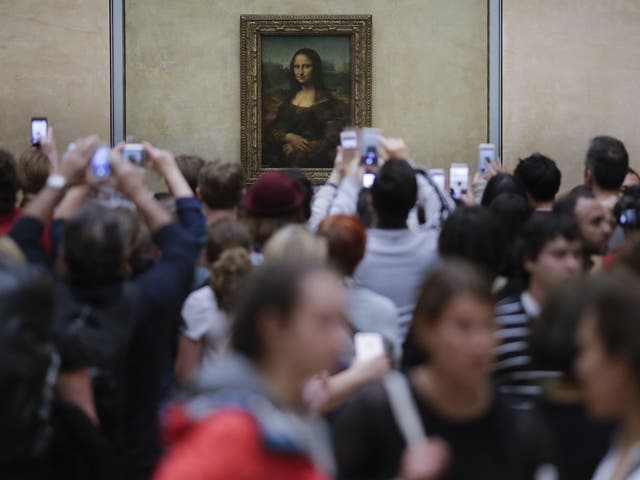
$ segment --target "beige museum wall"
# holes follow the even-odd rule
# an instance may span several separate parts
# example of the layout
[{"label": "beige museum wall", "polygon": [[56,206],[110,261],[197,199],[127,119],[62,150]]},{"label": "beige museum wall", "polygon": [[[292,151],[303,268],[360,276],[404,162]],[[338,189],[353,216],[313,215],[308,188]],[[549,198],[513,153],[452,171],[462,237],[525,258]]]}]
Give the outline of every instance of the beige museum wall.
[{"label": "beige museum wall", "polygon": [[505,164],[511,169],[519,158],[539,149],[558,161],[563,172],[563,191],[582,181],[584,155],[590,138],[604,132],[621,138],[629,150],[632,165],[640,168],[640,96],[638,90],[640,75],[640,2],[636,0],[562,0],[529,2],[513,0],[504,0],[503,5],[503,142]]},{"label": "beige museum wall", "polygon": [[0,148],[8,149],[17,156],[30,145],[30,117],[35,116],[46,116],[55,128],[60,149],[76,137],[97,132],[108,142],[110,134],[110,72],[109,49],[109,2],[104,0],[0,0]]},{"label": "beige museum wall", "polygon": [[[374,62],[373,83],[374,123],[391,133],[404,135],[422,162],[433,166],[464,159],[474,162],[476,145],[486,136],[486,2],[482,0],[359,0],[319,2],[274,0],[186,0],[182,2],[151,0],[126,1],[127,61],[127,131],[178,151],[193,151],[208,157],[239,159],[239,15],[243,13],[371,13],[373,17]],[[640,168],[639,96],[635,94],[640,71],[640,4],[635,0],[566,0],[531,2],[503,1],[503,130],[505,163],[510,169],[518,158],[538,149],[558,160],[564,170],[564,190],[581,180],[583,155],[589,138],[604,131],[618,136],[628,145],[633,165]],[[28,123],[31,115],[46,114],[57,128],[61,147],[75,136],[95,132],[109,138],[109,3],[103,0],[0,0],[0,146],[18,154],[28,146]]]},{"label": "beige museum wall", "polygon": [[388,135],[404,135],[419,162],[431,166],[443,166],[452,161],[476,161],[478,143],[485,141],[487,129],[487,0],[300,0],[183,0],[132,0],[125,2],[126,60],[126,132],[139,138],[145,138],[181,153],[196,153],[208,158],[220,157],[240,161],[239,16],[246,14],[373,14],[373,123],[383,128]]}]

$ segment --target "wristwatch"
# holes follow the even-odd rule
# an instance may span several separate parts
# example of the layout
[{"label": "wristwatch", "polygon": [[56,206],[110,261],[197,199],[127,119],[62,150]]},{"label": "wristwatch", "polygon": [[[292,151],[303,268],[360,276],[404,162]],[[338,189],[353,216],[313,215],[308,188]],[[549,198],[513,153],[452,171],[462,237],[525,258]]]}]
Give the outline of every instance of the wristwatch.
[{"label": "wristwatch", "polygon": [[66,178],[62,175],[57,173],[52,173],[54,174],[49,175],[45,184],[50,188],[57,190],[63,190],[67,186],[67,182]]}]

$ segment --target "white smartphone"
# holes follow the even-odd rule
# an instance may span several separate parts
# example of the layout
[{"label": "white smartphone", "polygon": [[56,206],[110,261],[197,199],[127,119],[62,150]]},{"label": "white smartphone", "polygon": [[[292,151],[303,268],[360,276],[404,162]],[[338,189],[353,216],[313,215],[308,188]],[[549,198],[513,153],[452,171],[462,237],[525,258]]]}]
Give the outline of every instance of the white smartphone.
[{"label": "white smartphone", "polygon": [[33,146],[39,147],[41,139],[46,139],[47,136],[48,124],[47,118],[43,117],[33,117],[31,120],[31,142]]},{"label": "white smartphone", "polygon": [[438,169],[432,169],[428,170],[429,175],[433,181],[438,187],[442,192],[446,191],[446,175],[444,169],[436,168]]},{"label": "white smartphone", "polygon": [[357,332],[354,337],[356,355],[356,359],[360,361],[364,361],[385,355],[384,342],[381,334],[370,332]]},{"label": "white smartphone", "polygon": [[452,163],[450,169],[449,182],[449,186],[451,194],[454,199],[460,199],[462,195],[468,191],[469,183],[469,168],[468,164],[460,163]]},{"label": "white smartphone", "polygon": [[496,150],[494,144],[486,144],[484,143],[479,145],[478,170],[481,175],[487,174],[489,170],[488,165],[488,161],[495,162],[496,158]]},{"label": "white smartphone", "polygon": [[340,136],[341,144],[342,148],[347,149],[354,149],[358,148],[358,133],[356,129],[346,129],[341,132]]}]

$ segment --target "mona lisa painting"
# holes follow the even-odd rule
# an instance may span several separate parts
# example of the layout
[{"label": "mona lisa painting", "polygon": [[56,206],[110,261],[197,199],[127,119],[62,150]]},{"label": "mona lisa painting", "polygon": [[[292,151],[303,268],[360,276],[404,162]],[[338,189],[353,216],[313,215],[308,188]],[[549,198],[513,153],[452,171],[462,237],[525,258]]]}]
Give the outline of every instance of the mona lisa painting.
[{"label": "mona lisa painting", "polygon": [[371,16],[242,16],[241,20],[242,124],[242,159],[249,182],[255,180],[263,171],[294,168],[301,169],[315,184],[324,181],[331,170],[341,130],[346,126],[365,126],[371,123]]}]

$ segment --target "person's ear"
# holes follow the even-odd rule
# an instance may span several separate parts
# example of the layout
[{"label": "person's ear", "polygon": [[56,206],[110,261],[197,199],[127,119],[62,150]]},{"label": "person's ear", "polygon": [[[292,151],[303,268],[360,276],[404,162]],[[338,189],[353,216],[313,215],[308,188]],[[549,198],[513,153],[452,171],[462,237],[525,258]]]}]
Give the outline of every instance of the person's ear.
[{"label": "person's ear", "polygon": [[263,312],[258,320],[258,327],[259,343],[263,346],[263,350],[267,355],[280,345],[283,337],[285,323],[280,314],[272,311],[268,312]]},{"label": "person's ear", "polygon": [[593,185],[593,171],[588,167],[586,167],[585,170],[585,183],[587,186],[592,187]]},{"label": "person's ear", "polygon": [[536,203],[535,201],[529,192],[526,192],[525,194],[528,202],[531,206],[535,208],[536,207]]},{"label": "person's ear", "polygon": [[201,201],[202,201],[201,190],[199,186],[197,186],[195,192],[194,192],[197,198]]},{"label": "person's ear", "polygon": [[530,258],[525,257],[523,261],[523,267],[525,271],[529,274],[531,274],[535,267],[535,260]]},{"label": "person's ear", "polygon": [[433,336],[433,327],[427,319],[420,315],[419,315],[414,318],[412,326],[414,340],[421,350],[428,353],[431,349],[431,345]]}]

